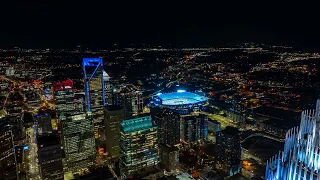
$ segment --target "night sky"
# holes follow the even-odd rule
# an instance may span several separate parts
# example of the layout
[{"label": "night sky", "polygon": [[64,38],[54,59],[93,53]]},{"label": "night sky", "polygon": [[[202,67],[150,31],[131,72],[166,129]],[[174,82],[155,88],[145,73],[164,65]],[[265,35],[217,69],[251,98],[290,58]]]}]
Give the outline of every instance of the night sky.
[{"label": "night sky", "polygon": [[149,44],[153,45],[170,44],[174,46],[187,45],[191,46],[216,45],[228,42],[245,42],[252,41],[260,43],[281,44],[302,44],[312,47],[318,47],[320,28],[316,6],[299,4],[266,4],[270,1],[262,1],[255,4],[229,1],[224,3],[204,3],[196,1],[184,1],[178,2],[154,1],[143,2],[131,1],[116,1],[100,3],[68,0],[63,1],[34,1],[30,0],[23,3],[7,2],[0,2],[1,11],[0,46],[52,47],[59,47],[79,45],[88,45],[107,46],[115,43],[124,45],[135,44]]}]

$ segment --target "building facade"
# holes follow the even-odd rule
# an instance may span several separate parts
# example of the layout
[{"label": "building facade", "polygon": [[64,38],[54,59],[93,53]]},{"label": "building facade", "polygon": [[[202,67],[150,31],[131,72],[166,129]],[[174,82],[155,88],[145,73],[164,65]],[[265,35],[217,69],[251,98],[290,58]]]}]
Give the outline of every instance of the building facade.
[{"label": "building facade", "polygon": [[160,163],[163,169],[164,169],[169,172],[174,172],[178,170],[179,162],[179,149],[176,147],[170,147],[166,145],[160,145],[159,150],[160,148],[159,155]]},{"label": "building facade", "polygon": [[120,150],[120,165],[121,177],[124,179],[131,176],[136,174],[140,170],[148,167],[157,165],[159,161],[158,150],[157,133],[157,129],[155,125],[154,125],[150,116],[144,116],[146,117],[134,118],[136,119],[125,120],[121,125]]},{"label": "building facade", "polygon": [[109,157],[113,158],[118,158],[120,155],[120,147],[119,143],[120,139],[120,126],[124,119],[124,112],[122,108],[122,107],[114,105],[109,105],[104,108],[105,118],[105,122],[106,142],[106,151]]},{"label": "building facade", "polygon": [[49,135],[49,134],[53,133],[54,130],[58,130],[57,129],[53,129],[53,124],[55,124],[55,122],[52,122],[52,118],[51,120],[52,114],[54,112],[47,110],[43,110],[45,111],[39,111],[39,113],[34,116],[34,120],[37,136]]},{"label": "building facade", "polygon": [[63,180],[64,178],[63,166],[62,161],[62,151],[60,142],[60,138],[56,135],[46,135],[37,138],[38,148],[38,157],[41,175],[41,179],[46,180]]},{"label": "building facade", "polygon": [[112,96],[113,100],[113,104],[116,105],[122,106],[124,110],[124,118],[127,119],[131,119],[143,111],[143,96],[141,91],[138,91],[136,87],[130,84],[126,84],[124,85],[120,85],[116,87],[113,88],[113,94]]},{"label": "building facade", "polygon": [[318,100],[316,104],[316,110],[306,110],[302,112],[300,126],[289,130],[286,134],[286,138],[284,147],[284,151],[280,152],[268,161],[266,167],[265,179],[268,180],[320,180],[320,154],[320,148],[319,150],[320,142],[320,136],[319,131],[320,123],[320,100]]},{"label": "building facade", "polygon": [[158,140],[159,144],[162,144],[170,146],[174,146],[180,143],[180,116],[179,114],[174,112],[165,111],[163,112],[157,113],[153,118],[154,121],[157,126],[158,132]]},{"label": "building facade", "polygon": [[71,114],[73,113],[75,109],[74,100],[74,94],[73,89],[74,89],[72,80],[64,80],[66,81],[59,82],[53,85],[53,89],[55,102],[55,107],[57,111],[57,118],[58,122],[65,119],[65,117],[67,114]]},{"label": "building facade", "polygon": [[240,172],[241,172],[242,163],[241,158],[241,149],[240,132],[237,128],[231,127],[225,127],[227,128],[217,133],[216,139],[215,158],[217,162],[216,163],[217,168],[225,172],[228,176],[232,176]]},{"label": "building facade", "polygon": [[10,125],[9,124],[5,119],[1,118],[0,119],[0,168],[0,179],[11,180],[15,180],[17,179],[16,160],[14,151],[13,136]]},{"label": "building facade", "polygon": [[103,73],[103,62],[101,58],[83,58],[83,63],[82,63],[84,75],[85,87],[86,103],[87,107],[87,111],[92,113],[92,117],[94,126],[95,139],[96,137],[97,139],[102,135],[98,133],[104,133],[104,112],[103,108],[105,104],[105,93]]},{"label": "building facade", "polygon": [[180,128],[180,138],[185,142],[194,142],[199,140],[203,140],[207,138],[208,136],[208,116],[201,114],[193,116],[187,116],[181,119]]},{"label": "building facade", "polygon": [[65,154],[65,158],[63,160],[64,167],[64,171],[76,173],[86,170],[95,164],[96,151],[95,148],[95,140],[93,132],[93,126],[92,119],[90,119],[90,116],[85,113],[79,113],[75,114],[66,116],[66,120],[61,121],[61,131],[63,150]]}]

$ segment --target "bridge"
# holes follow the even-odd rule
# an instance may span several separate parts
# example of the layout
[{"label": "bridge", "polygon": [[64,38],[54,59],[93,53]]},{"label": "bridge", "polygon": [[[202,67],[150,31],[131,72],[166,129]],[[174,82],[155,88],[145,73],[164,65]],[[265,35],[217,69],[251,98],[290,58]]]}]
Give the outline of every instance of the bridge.
[{"label": "bridge", "polygon": [[285,140],[286,139],[282,139],[271,135],[267,135],[269,134],[258,132],[260,133],[255,133],[248,136],[240,142],[242,143],[252,137],[263,137],[267,138],[280,142],[284,142]]}]

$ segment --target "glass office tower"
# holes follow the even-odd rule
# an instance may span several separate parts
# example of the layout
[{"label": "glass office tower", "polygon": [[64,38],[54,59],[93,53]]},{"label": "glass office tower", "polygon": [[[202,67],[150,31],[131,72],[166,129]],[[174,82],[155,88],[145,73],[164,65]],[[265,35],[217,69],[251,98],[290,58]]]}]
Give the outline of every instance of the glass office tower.
[{"label": "glass office tower", "polygon": [[157,129],[155,125],[154,125],[150,116],[144,116],[146,117],[134,118],[136,119],[125,120],[121,125],[120,150],[120,164],[121,176],[124,178],[132,176],[136,174],[140,170],[147,167],[153,166],[158,164],[159,159],[158,155],[157,134]]},{"label": "glass office tower", "polygon": [[87,110],[88,112],[92,112],[93,118],[95,137],[98,138],[100,137],[99,133],[104,133],[104,112],[103,108],[106,102],[105,99],[106,98],[104,84],[105,86],[103,75],[103,62],[101,58],[83,58],[83,64],[82,62],[84,76],[85,88],[86,100]]},{"label": "glass office tower", "polygon": [[65,158],[63,159],[64,169],[66,172],[70,172],[77,173],[86,170],[95,164],[96,151],[95,148],[95,139],[93,133],[93,126],[92,121],[89,116],[84,113],[75,114],[66,116],[66,120],[61,121],[61,132],[63,149],[65,154]]}]

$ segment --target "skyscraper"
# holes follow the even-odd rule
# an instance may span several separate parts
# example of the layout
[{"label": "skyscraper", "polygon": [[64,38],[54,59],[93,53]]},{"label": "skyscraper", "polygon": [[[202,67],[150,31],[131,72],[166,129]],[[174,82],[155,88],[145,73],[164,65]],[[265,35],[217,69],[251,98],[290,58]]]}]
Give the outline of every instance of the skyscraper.
[{"label": "skyscraper", "polygon": [[217,162],[216,164],[217,168],[222,170],[226,172],[229,176],[233,176],[241,171],[242,164],[241,159],[241,150],[240,131],[236,128],[227,126],[224,130],[220,131],[217,133],[216,142],[216,147],[215,152],[216,154],[215,158]]},{"label": "skyscraper", "polygon": [[38,148],[38,157],[41,175],[42,180],[63,180],[64,178],[63,168],[62,161],[62,152],[61,148],[60,139],[57,135],[45,135],[37,138]]},{"label": "skyscraper", "polygon": [[82,63],[84,75],[85,88],[86,98],[87,111],[91,113],[92,111],[95,136],[97,138],[99,138],[99,133],[105,133],[103,132],[104,126],[104,112],[103,108],[105,104],[105,93],[103,73],[103,62],[101,58],[83,58],[83,63]]},{"label": "skyscraper", "polygon": [[67,80],[61,82],[54,85],[54,94],[56,101],[56,108],[58,116],[59,122],[59,129],[61,132],[61,143],[63,148],[63,152],[62,152],[64,156],[63,160],[64,172],[69,172],[76,173],[83,170],[87,169],[95,163],[95,141],[93,131],[93,127],[91,111],[89,115],[83,112],[78,112],[75,108],[73,85],[72,80]]},{"label": "skyscraper", "polygon": [[7,119],[4,118],[0,118],[0,168],[0,179],[11,180],[17,180],[16,162],[14,150],[13,140],[13,136],[10,125]]},{"label": "skyscraper", "polygon": [[207,138],[208,136],[208,116],[201,114],[193,116],[187,116],[182,119],[181,118],[180,127],[180,137],[183,141],[188,142],[193,142],[199,140],[203,140]]},{"label": "skyscraper", "polygon": [[158,113],[153,117],[158,129],[158,140],[159,144],[163,144],[172,147],[170,146],[174,146],[180,143],[180,117],[179,113],[178,113],[166,111]]},{"label": "skyscraper", "polygon": [[286,134],[286,138],[284,147],[284,151],[280,152],[269,160],[266,165],[265,180],[320,180],[320,136],[319,132],[320,124],[320,100],[318,100],[316,104],[316,110],[306,110],[302,112],[300,126],[289,130]]},{"label": "skyscraper", "polygon": [[115,105],[109,105],[104,108],[105,118],[105,123],[106,141],[106,153],[107,151],[109,157],[114,158],[118,158],[120,155],[120,148],[119,144],[120,138],[120,126],[124,119],[124,112],[122,108],[122,107]]},{"label": "skyscraper", "polygon": [[124,110],[124,118],[126,119],[130,119],[137,115],[138,114],[143,111],[143,99],[142,92],[138,90],[137,89],[136,87],[131,84],[124,84],[126,85],[121,85],[113,88],[113,104],[122,106]]},{"label": "skyscraper", "polygon": [[38,113],[34,116],[34,120],[37,136],[48,135],[52,133],[53,133],[54,130],[58,130],[56,129],[54,129],[52,125],[56,123],[54,122],[52,122],[51,117],[52,117],[54,112],[50,110],[44,109],[40,109]]},{"label": "skyscraper", "polygon": [[90,119],[90,115],[86,115],[85,113],[74,113],[76,114],[66,116],[66,119],[61,121],[61,134],[62,140],[63,150],[65,154],[65,158],[63,159],[64,171],[76,173],[87,169],[95,164],[95,157],[96,153],[95,146],[95,139],[93,133],[93,128],[92,119]]},{"label": "skyscraper", "polygon": [[121,124],[120,153],[120,163],[121,177],[125,178],[133,175],[143,168],[144,168],[156,165],[159,161],[157,141],[157,129],[155,125],[154,125],[150,116],[146,116],[144,117],[136,118],[134,119],[126,120]]},{"label": "skyscraper", "polygon": [[54,96],[56,109],[58,118],[57,116],[58,121],[65,119],[66,114],[71,114],[74,112],[75,108],[74,102],[73,81],[69,79],[61,82],[59,82],[53,85]]},{"label": "skyscraper", "polygon": [[111,78],[104,70],[103,73],[104,86],[105,90],[105,102],[106,100],[105,104],[110,105],[114,104],[112,103],[113,91],[113,85],[111,79]]}]

